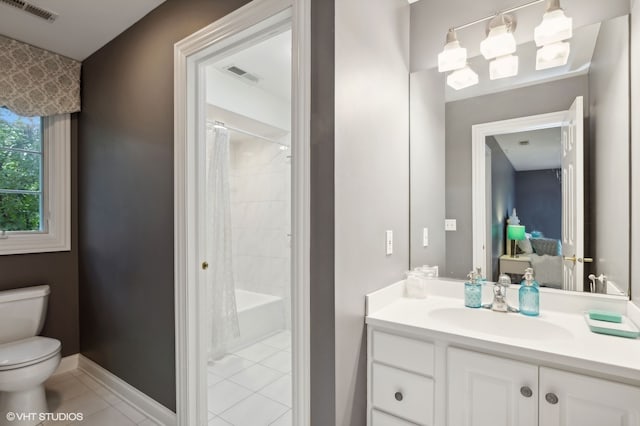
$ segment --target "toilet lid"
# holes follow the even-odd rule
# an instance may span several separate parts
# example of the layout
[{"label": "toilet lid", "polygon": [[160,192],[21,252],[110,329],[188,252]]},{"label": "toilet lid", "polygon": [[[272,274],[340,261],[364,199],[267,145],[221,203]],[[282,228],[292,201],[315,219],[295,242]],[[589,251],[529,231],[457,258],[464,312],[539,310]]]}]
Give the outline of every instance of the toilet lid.
[{"label": "toilet lid", "polygon": [[60,351],[61,343],[55,339],[40,336],[36,336],[9,343],[0,344],[0,371],[13,369],[27,366],[51,357]]}]

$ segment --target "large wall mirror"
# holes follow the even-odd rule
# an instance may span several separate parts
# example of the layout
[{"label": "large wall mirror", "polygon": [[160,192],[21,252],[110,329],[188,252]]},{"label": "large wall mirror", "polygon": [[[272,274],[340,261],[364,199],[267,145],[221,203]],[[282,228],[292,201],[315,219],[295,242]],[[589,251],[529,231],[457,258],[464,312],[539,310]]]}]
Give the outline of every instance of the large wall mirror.
[{"label": "large wall mirror", "polygon": [[[534,28],[541,23],[548,1],[493,0],[478,2],[454,0],[435,5],[427,0],[412,5],[411,54],[411,266],[438,265],[442,277],[464,279],[470,271],[480,268],[490,282],[507,273],[518,284],[525,269],[531,267],[542,286],[563,290],[595,292],[628,297],[630,262],[630,150],[629,0],[562,0],[561,6],[574,23],[568,58],[542,70],[536,63],[539,48],[534,39]],[[514,22],[518,62],[517,75],[504,78],[490,74],[490,62],[481,55],[480,44],[487,36],[489,21],[464,26],[501,10],[516,8],[508,17]],[[455,32],[460,45],[467,49],[467,65],[478,77],[446,84],[450,72],[438,72],[438,54],[442,52],[448,29],[463,26]]]}]

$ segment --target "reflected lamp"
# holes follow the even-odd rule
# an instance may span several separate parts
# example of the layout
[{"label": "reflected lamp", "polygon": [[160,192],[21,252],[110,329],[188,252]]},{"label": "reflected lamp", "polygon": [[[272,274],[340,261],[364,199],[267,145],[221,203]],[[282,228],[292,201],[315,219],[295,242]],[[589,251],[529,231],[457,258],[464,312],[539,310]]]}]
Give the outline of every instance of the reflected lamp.
[{"label": "reflected lamp", "polygon": [[525,231],[525,225],[507,225],[507,237],[511,242],[512,246],[511,257],[517,257],[516,252],[515,242],[523,240],[526,238]]}]

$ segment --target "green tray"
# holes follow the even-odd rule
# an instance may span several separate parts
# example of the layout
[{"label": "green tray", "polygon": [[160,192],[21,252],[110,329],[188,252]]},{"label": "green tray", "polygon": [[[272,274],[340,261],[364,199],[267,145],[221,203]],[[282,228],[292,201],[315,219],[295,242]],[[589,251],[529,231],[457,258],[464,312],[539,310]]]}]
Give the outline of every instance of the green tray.
[{"label": "green tray", "polygon": [[622,315],[622,319],[621,323],[614,323],[606,321],[594,320],[589,317],[589,313],[585,313],[584,317],[591,331],[595,333],[604,334],[628,338],[636,338],[640,335],[640,331],[637,326],[626,317]]}]

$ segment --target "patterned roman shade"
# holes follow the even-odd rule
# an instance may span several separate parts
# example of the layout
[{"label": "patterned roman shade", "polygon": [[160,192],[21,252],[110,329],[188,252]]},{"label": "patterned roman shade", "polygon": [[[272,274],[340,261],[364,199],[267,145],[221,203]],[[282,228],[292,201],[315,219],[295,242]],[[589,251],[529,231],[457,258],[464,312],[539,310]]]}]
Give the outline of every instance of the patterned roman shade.
[{"label": "patterned roman shade", "polygon": [[5,106],[17,114],[25,116],[46,116],[80,111],[80,73],[81,63],[65,57],[0,35],[0,106]]}]

